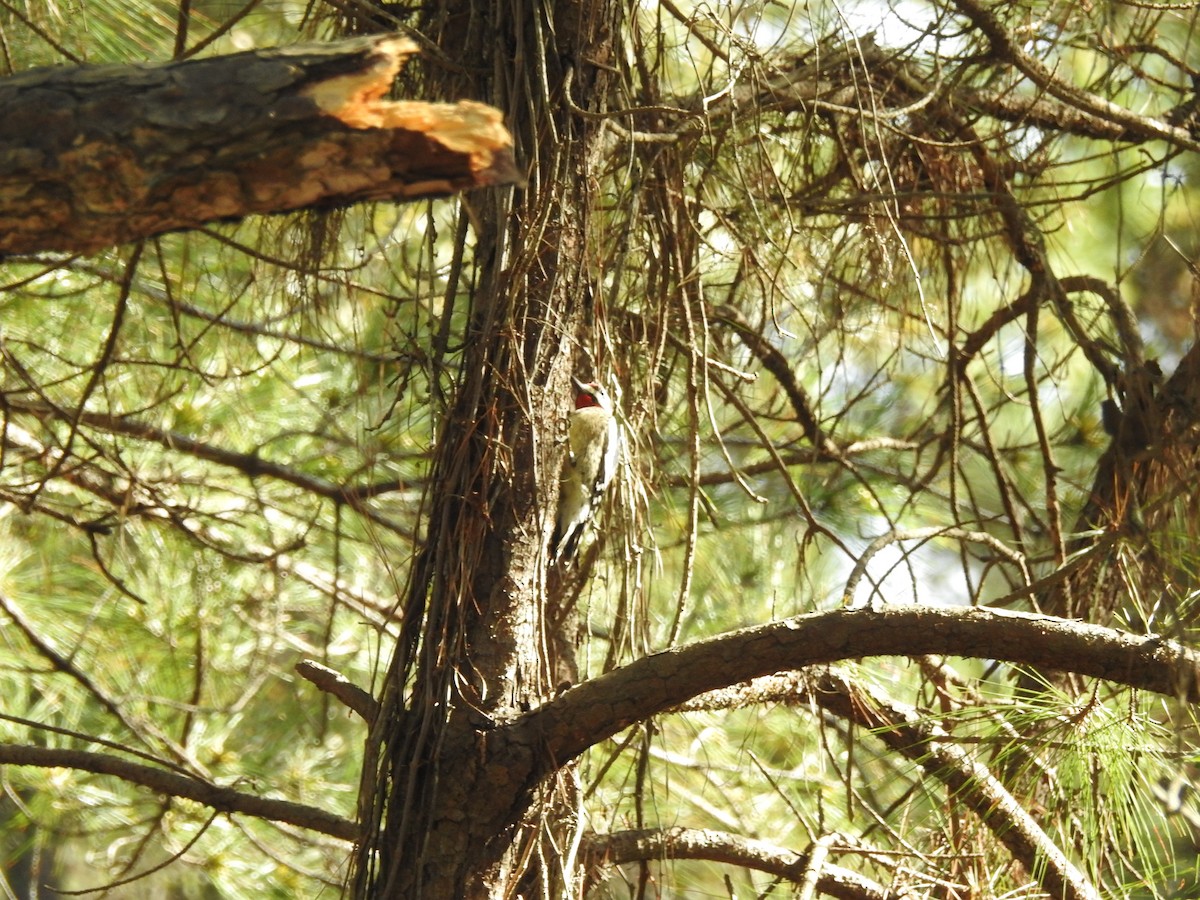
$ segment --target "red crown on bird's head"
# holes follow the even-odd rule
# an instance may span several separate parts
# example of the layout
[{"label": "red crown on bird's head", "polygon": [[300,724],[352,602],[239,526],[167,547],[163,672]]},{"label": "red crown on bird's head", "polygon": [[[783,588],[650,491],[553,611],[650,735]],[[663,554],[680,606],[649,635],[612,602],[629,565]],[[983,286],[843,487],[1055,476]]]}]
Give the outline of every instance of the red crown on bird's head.
[{"label": "red crown on bird's head", "polygon": [[601,385],[595,382],[585,382],[573,377],[572,380],[578,391],[575,398],[575,409],[583,409],[593,407],[611,408],[611,402],[608,397],[607,393]]}]

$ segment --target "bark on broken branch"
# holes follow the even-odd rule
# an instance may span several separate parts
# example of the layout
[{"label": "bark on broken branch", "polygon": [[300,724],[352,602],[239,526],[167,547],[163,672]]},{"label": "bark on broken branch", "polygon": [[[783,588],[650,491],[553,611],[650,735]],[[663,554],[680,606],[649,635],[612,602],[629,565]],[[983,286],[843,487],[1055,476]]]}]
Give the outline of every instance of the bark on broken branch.
[{"label": "bark on broken branch", "polygon": [[496,109],[469,101],[450,104],[382,100],[406,58],[417,50],[414,43],[393,34],[151,66],[65,67],[27,71],[0,83],[0,237],[0,254],[58,250],[82,253],[212,221],[312,207],[338,207],[365,200],[406,200],[521,180],[512,160],[511,139]]}]

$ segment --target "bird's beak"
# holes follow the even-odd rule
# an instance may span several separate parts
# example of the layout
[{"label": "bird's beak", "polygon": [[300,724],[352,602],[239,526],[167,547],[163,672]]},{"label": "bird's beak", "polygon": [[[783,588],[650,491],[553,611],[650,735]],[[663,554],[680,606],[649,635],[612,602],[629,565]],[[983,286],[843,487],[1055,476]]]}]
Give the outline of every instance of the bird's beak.
[{"label": "bird's beak", "polygon": [[589,385],[583,382],[573,375],[571,378],[572,381],[579,391],[587,393],[591,392]]}]

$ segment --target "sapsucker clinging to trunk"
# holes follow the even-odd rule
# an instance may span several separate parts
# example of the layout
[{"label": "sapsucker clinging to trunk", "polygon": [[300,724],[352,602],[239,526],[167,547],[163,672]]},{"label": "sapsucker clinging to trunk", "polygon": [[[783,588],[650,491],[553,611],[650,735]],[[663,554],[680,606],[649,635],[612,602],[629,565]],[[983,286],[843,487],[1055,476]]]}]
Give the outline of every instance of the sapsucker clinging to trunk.
[{"label": "sapsucker clinging to trunk", "polygon": [[613,479],[620,461],[621,449],[621,434],[610,397],[602,387],[595,383],[585,383],[573,378],[577,391],[574,410],[570,415],[568,455],[563,470],[556,524],[551,544],[551,562],[569,558],[575,551],[584,528],[596,509],[604,492]]}]

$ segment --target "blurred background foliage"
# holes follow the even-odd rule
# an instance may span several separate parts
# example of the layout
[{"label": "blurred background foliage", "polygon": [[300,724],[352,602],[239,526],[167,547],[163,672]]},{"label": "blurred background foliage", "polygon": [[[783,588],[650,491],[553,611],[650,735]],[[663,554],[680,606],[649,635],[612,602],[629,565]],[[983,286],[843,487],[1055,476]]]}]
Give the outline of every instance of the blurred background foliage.
[{"label": "blurred background foliage", "polygon": [[[620,118],[594,179],[597,204],[588,253],[596,310],[588,359],[617,395],[630,446],[616,501],[603,513],[603,538],[584,550],[582,661],[591,675],[653,650],[768,620],[863,601],[989,604],[1054,571],[1108,441],[1099,409],[1114,391],[1081,349],[1081,330],[1118,369],[1127,361],[1103,296],[1072,293],[1074,323],[1052,309],[989,324],[1025,291],[1027,279],[980,156],[991,159],[1058,277],[1090,276],[1118,290],[1148,348],[1169,373],[1192,345],[1197,159],[1161,141],[1113,142],[996,111],[1033,90],[994,58],[951,3],[747,3],[628,4],[617,109],[643,110]],[[167,236],[86,259],[48,255],[5,259],[0,276],[0,737],[7,743],[114,751],[353,818],[366,727],[293,673],[296,661],[315,658],[369,688],[391,654],[395,605],[420,540],[429,456],[455,386],[472,268],[469,198],[254,220]],[[941,896],[1036,894],[996,841],[919,767],[799,693],[752,703],[717,703],[642,725],[591,751],[581,769],[585,821],[597,831],[677,825],[725,830],[799,849],[835,831],[873,848],[838,859],[886,884]],[[1105,890],[1127,896],[1195,896],[1195,832],[1185,788],[1196,747],[1188,708],[1101,687],[1015,702],[1006,672],[984,662],[883,661],[853,666],[856,679],[908,705],[998,770]],[[4,766],[0,855],[9,897],[93,887],[115,897],[310,897],[338,895],[349,848],[301,829],[214,812],[83,772]],[[46,64],[162,61],[414,24],[429,9],[352,1],[0,0],[0,63],[7,74]],[[1148,117],[1164,117],[1190,97],[1197,11],[1188,5],[1025,1],[991,9],[1021,46],[1062,78]],[[679,861],[609,870],[596,881],[597,896],[788,896],[794,887],[726,865]],[[1195,578],[1193,506],[1149,541],[1171,556],[1173,588],[1131,603],[1160,611],[1151,627],[1188,640]],[[764,360],[782,359],[815,418],[807,424]],[[1117,545],[1112,558],[1135,569],[1142,545]],[[676,140],[642,141],[636,131],[676,133]],[[403,83],[421,87],[421,61]],[[866,575],[844,596],[859,561]]]}]

